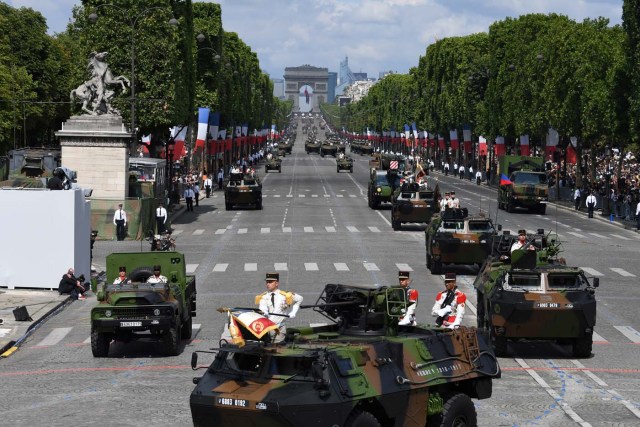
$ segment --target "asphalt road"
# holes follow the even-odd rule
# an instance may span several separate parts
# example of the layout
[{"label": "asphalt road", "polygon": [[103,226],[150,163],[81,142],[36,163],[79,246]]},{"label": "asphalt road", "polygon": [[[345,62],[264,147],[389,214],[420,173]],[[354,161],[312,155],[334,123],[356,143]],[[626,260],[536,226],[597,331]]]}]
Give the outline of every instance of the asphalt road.
[{"label": "asphalt road", "polygon": [[[281,288],[303,294],[306,303],[314,303],[326,283],[396,283],[398,269],[412,270],[413,286],[420,291],[418,322],[427,324],[435,294],[443,288],[442,276],[431,275],[425,266],[424,225],[405,224],[402,231],[391,231],[389,207],[373,210],[367,207],[368,158],[355,155],[354,173],[336,173],[335,159],[305,154],[301,126],[293,153],[283,160],[282,173],[272,172],[263,178],[264,210],[245,209],[226,211],[221,191],[175,221],[178,250],[186,254],[188,268],[197,275],[198,307],[193,340],[183,341],[184,351],[177,357],[165,357],[154,343],[137,342],[112,345],[109,359],[96,359],[91,356],[89,312],[95,300],[74,303],[38,330],[13,356],[0,362],[0,425],[91,425],[110,426],[137,425],[171,426],[192,424],[188,403],[193,376],[200,376],[204,371],[192,372],[189,365],[192,350],[214,347],[221,334],[225,317],[214,310],[220,306],[252,306],[255,295],[263,291],[266,271],[280,271]],[[438,181],[442,191],[454,190],[470,212],[485,210],[506,229],[553,230],[560,234],[567,261],[599,277],[597,327],[592,358],[575,360],[569,349],[555,344],[525,343],[509,344],[510,357],[500,358],[503,376],[493,384],[493,398],[475,402],[480,426],[515,426],[538,425],[561,426],[640,426],[640,323],[637,316],[640,235],[597,220],[586,220],[586,214],[549,206],[545,216],[519,212],[511,214],[496,209],[494,189],[434,173],[429,179]],[[451,269],[458,273],[460,288],[466,292],[471,302],[463,323],[475,325],[474,268]],[[98,242],[93,252],[98,266],[111,251],[146,251],[147,242]],[[325,320],[311,310],[301,310],[293,323],[307,323]]]}]

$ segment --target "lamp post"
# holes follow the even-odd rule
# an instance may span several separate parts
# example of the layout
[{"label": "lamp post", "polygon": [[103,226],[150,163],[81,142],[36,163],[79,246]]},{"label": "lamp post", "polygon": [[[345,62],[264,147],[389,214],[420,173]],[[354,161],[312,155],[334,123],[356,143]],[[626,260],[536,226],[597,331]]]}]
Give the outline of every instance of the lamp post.
[{"label": "lamp post", "polygon": [[[101,4],[96,7],[96,11],[102,7],[112,7],[120,12],[125,23],[129,25],[131,32],[131,77],[130,81],[131,95],[130,101],[131,103],[131,150],[134,150],[136,146],[136,127],[135,84],[135,59],[136,55],[135,44],[136,25],[141,17],[146,16],[149,12],[153,12],[159,10],[166,10],[166,7],[151,7],[143,10],[139,13],[135,15],[131,15],[130,10],[111,4]],[[99,16],[94,12],[87,16],[90,22],[95,23]],[[178,26],[178,21],[173,17],[167,22],[172,26]]]}]

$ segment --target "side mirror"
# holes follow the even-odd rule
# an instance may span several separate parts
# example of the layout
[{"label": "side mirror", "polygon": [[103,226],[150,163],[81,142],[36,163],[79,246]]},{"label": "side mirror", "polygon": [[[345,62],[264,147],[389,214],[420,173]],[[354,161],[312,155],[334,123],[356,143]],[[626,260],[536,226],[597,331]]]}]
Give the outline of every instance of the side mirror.
[{"label": "side mirror", "polygon": [[593,287],[595,288],[599,287],[599,277],[594,277],[593,280]]}]

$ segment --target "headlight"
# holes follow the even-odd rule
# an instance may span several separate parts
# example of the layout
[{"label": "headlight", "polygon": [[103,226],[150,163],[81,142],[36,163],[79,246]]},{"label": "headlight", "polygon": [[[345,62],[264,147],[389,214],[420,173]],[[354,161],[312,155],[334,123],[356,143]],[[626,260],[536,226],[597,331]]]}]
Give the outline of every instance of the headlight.
[{"label": "headlight", "polygon": [[381,191],[382,193],[382,188],[381,187],[377,187],[376,190],[376,192],[380,193]]},{"label": "headlight", "polygon": [[160,309],[157,308],[153,310],[154,317],[155,316],[159,316],[160,314]]},{"label": "headlight", "polygon": [[112,315],[112,311],[110,310],[106,310],[104,313],[105,317],[111,317]]}]

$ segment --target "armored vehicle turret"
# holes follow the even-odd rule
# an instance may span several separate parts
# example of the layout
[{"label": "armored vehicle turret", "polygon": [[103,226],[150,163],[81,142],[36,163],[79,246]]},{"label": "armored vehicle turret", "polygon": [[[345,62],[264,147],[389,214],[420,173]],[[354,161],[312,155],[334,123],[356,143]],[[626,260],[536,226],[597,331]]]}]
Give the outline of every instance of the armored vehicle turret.
[{"label": "armored vehicle turret", "polygon": [[224,189],[225,203],[226,210],[230,210],[236,205],[253,205],[256,209],[261,210],[262,208],[262,185],[259,178],[253,176],[240,173],[231,173],[228,181]]},{"label": "armored vehicle turret", "polygon": [[307,154],[312,153],[320,153],[320,149],[321,145],[319,141],[314,138],[309,138],[305,144],[305,151]]},{"label": "armored vehicle turret", "polygon": [[[196,386],[191,395],[190,404],[194,426],[295,426],[314,425],[347,427],[362,426],[426,426],[477,425],[477,418],[472,399],[485,399],[492,396],[492,379],[500,377],[500,368],[485,336],[473,328],[460,327],[454,330],[416,326],[399,326],[398,321],[406,309],[406,289],[376,285],[327,284],[315,305],[300,307],[314,309],[329,321],[323,326],[288,327],[285,341],[277,345],[269,341],[269,334],[260,335],[266,325],[258,320],[245,326],[235,314],[244,309],[228,309],[230,325],[239,327],[234,336],[244,338],[235,345],[221,339],[220,347],[204,353],[213,353],[215,358],[202,377],[193,379]],[[197,356],[194,352],[192,368],[197,369]]]},{"label": "armored vehicle turret", "polygon": [[560,244],[550,236],[545,236],[542,229],[534,234],[528,234],[522,249],[510,250],[517,237],[505,233],[496,241],[494,254],[489,257],[481,269],[474,283],[477,294],[477,316],[479,328],[484,328],[489,332],[496,354],[501,355],[507,353],[507,340],[539,340],[571,344],[574,357],[587,357],[591,355],[593,334],[596,321],[596,309],[595,290],[599,285],[599,278],[588,279],[582,268],[567,266],[563,258],[558,258]]}]

